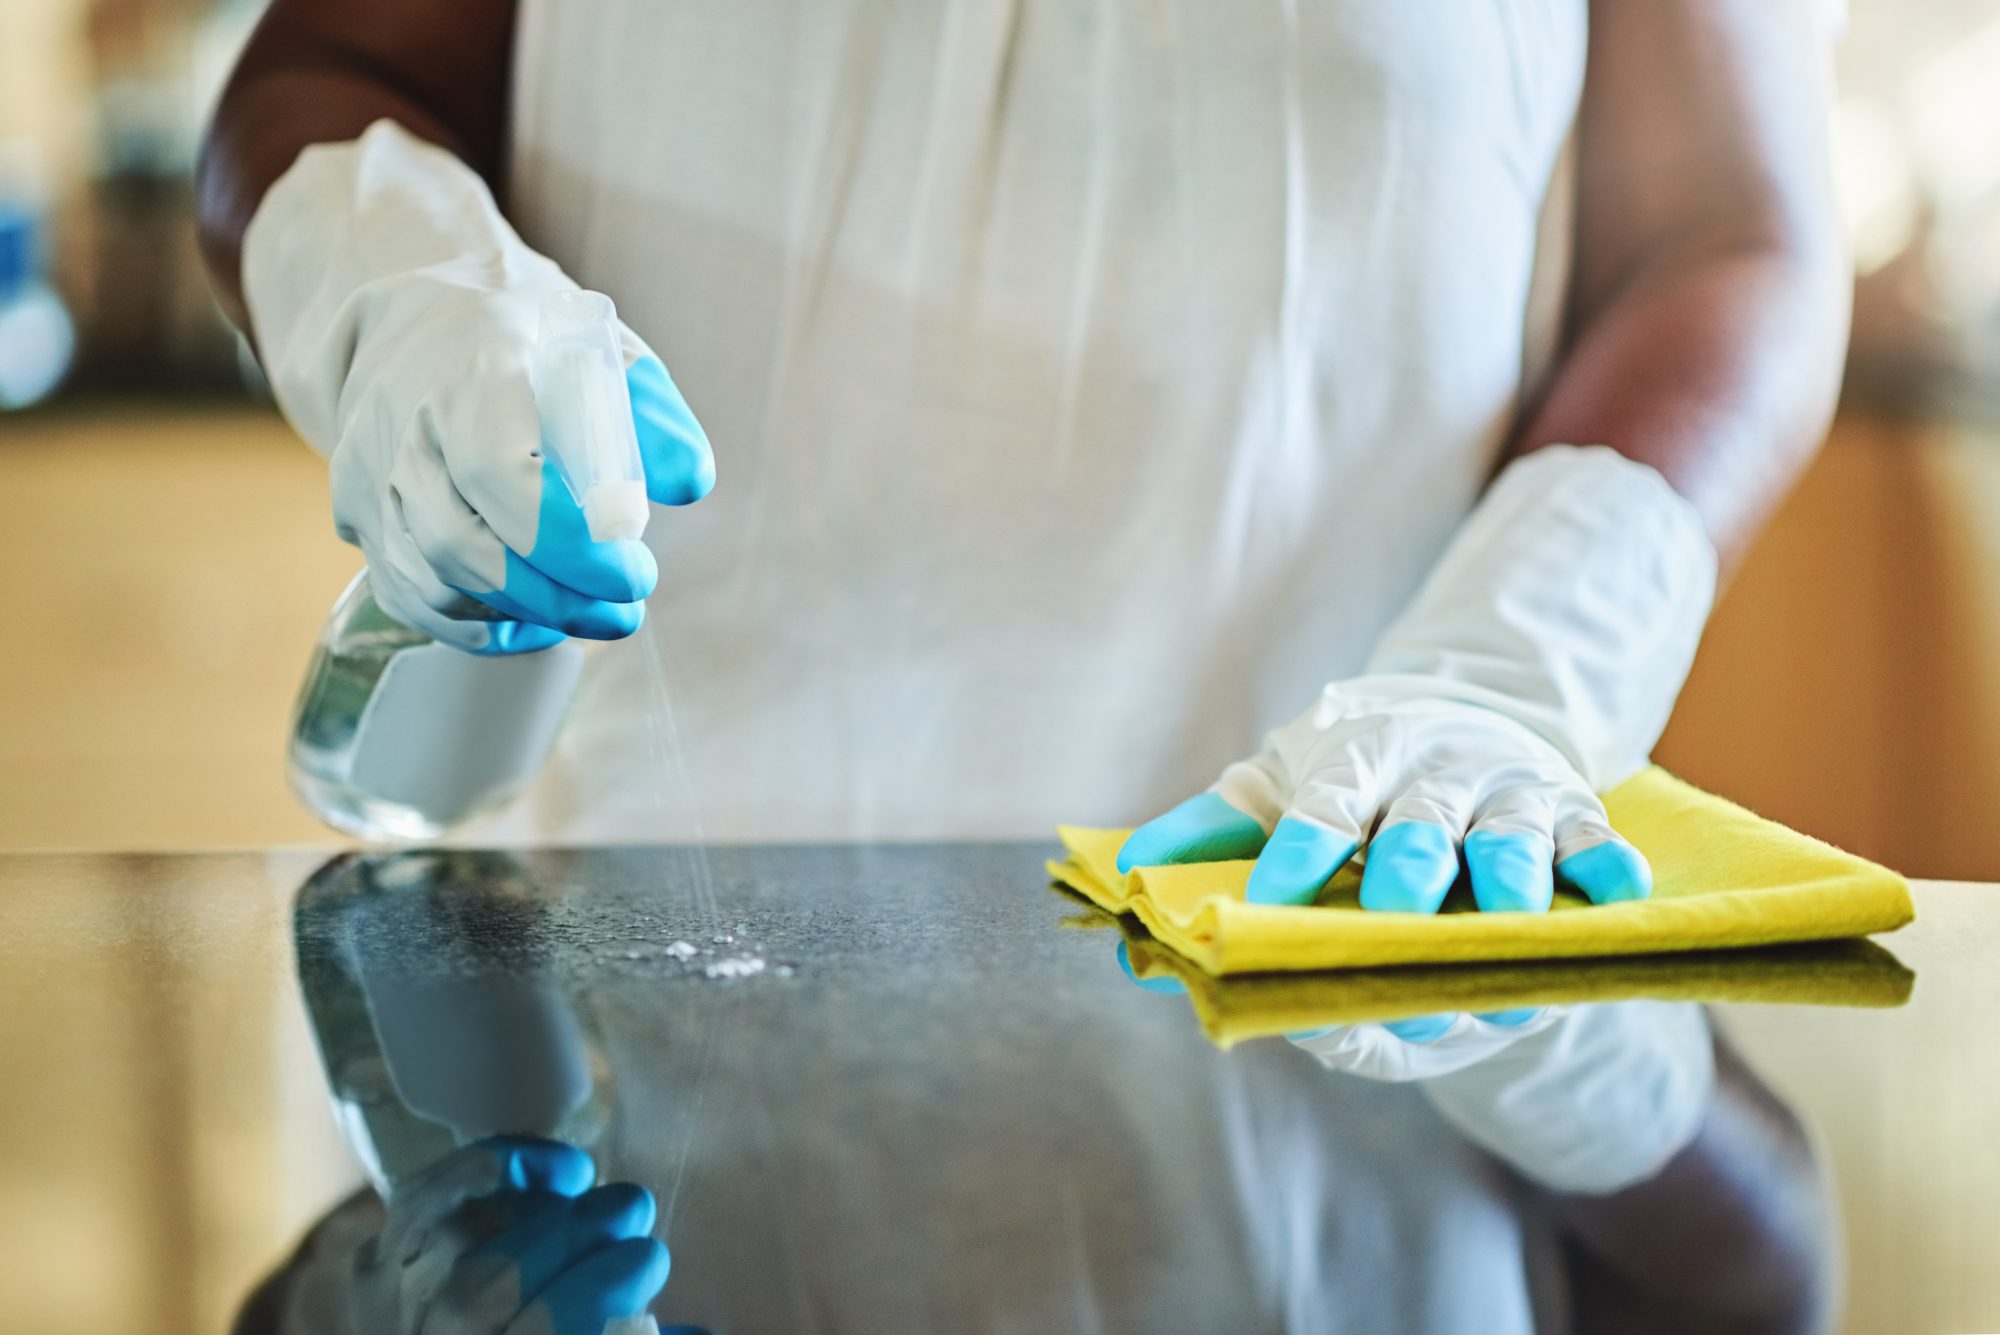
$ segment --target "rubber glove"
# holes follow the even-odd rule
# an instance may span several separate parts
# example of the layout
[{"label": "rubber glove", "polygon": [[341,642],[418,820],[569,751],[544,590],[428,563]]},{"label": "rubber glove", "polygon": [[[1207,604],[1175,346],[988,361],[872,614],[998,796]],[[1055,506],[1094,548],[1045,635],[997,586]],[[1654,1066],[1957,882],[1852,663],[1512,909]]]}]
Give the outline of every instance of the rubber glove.
[{"label": "rubber glove", "polygon": [[669,1261],[665,1247],[649,1235],[655,1219],[654,1199],[642,1188],[626,1182],[591,1188],[595,1167],[582,1151],[558,1142],[496,1136],[448,1155],[396,1193],[377,1236],[356,1251],[346,1283],[318,1287],[288,1312],[287,1335],[321,1332],[396,1335],[600,1335],[608,1323],[644,1314],[668,1277]]},{"label": "rubber glove", "polygon": [[[365,553],[374,596],[390,616],[445,643],[476,652],[525,652],[547,647],[567,635],[612,640],[635,632],[658,573],[652,553],[639,541],[592,542],[580,505],[541,446],[541,422],[529,375],[545,296],[577,287],[555,264],[527,247],[504,219],[483,181],[458,158],[384,119],[353,142],[310,146],[267,193],[245,234],[243,289],[261,358],[279,405],[298,432],[330,459],[336,530]],[[713,456],[705,435],[656,354],[621,324],[632,410],[651,502],[676,506],[700,499],[714,484]]]},{"label": "rubber glove", "polygon": [[[1640,1001],[1575,1007],[1533,1007],[1475,1013],[1442,1013],[1392,1021],[1339,1025],[1285,1035],[1288,1041],[1337,1074],[1383,1083],[1413,1084],[1461,1135],[1552,1191],[1604,1194],[1649,1179],[1695,1138],[1712,1100],[1715,1080],[1712,1036],[1703,1009],[1695,1004]],[[1139,978],[1123,939],[1114,946],[1118,966],[1129,981],[1145,991],[1169,996],[1187,991],[1176,977]]]},{"label": "rubber glove", "polygon": [[1371,1079],[1394,1083],[1434,1078],[1488,1059],[1520,1039],[1554,1025],[1566,1012],[1560,1006],[1479,1013],[1442,1013],[1367,1024],[1333,1026],[1286,1035],[1288,1040],[1309,1051],[1326,1066]]},{"label": "rubber glove", "polygon": [[1121,939],[1115,943],[1114,952],[1116,961],[1124,976],[1141,990],[1160,995],[1186,995],[1187,989],[1181,980],[1170,975],[1163,975],[1142,979],[1132,964],[1127,943]]},{"label": "rubber glove", "polygon": [[1692,1003],[1638,1001],[1524,1012],[1426,1017],[1419,1021],[1340,1026],[1287,1038],[1330,1070],[1370,1080],[1416,1084],[1439,1113],[1468,1139],[1543,1186],[1569,1193],[1605,1193],[1647,1180],[1694,1139],[1712,1099],[1714,1084],[1713,1040],[1704,1012]]},{"label": "rubber glove", "polygon": [[1716,555],[1695,511],[1653,470],[1601,447],[1550,446],[1515,460],[1502,472],[1453,541],[1409,609],[1385,632],[1362,676],[1327,686],[1312,709],[1270,734],[1261,754],[1228,767],[1214,787],[1136,830],[1120,852],[1119,867],[1256,857],[1246,894],[1252,903],[1307,904],[1367,840],[1360,900],[1364,909],[1435,913],[1464,865],[1481,910],[1544,911],[1558,879],[1598,904],[1645,897],[1651,874],[1642,856],[1612,830],[1597,795],[1639,769],[1663,727],[1691,662],[1714,595]]}]

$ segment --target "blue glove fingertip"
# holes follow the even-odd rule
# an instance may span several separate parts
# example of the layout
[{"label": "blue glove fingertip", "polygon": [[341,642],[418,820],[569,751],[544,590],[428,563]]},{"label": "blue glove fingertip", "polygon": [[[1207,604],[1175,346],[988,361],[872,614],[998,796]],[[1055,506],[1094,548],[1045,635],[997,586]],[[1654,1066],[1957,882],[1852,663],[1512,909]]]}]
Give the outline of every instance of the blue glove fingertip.
[{"label": "blue glove fingertip", "polygon": [[1363,910],[1436,914],[1459,872],[1458,852],[1449,829],[1426,821],[1406,821],[1381,828],[1369,843],[1360,894]]},{"label": "blue glove fingertip", "polygon": [[499,1160],[501,1185],[518,1190],[541,1190],[564,1196],[577,1196],[589,1189],[595,1179],[596,1169],[593,1159],[582,1149],[564,1142],[528,1137],[505,1136],[491,1138],[485,1145]]},{"label": "blue glove fingertip", "polygon": [[532,653],[553,647],[568,638],[561,632],[549,627],[521,621],[490,622],[488,643],[475,652],[481,655],[504,656]]},{"label": "blue glove fingertip", "polygon": [[1120,940],[1116,945],[1115,951],[1117,960],[1126,977],[1141,990],[1163,995],[1185,994],[1186,987],[1179,979],[1169,975],[1150,978],[1141,978],[1131,963],[1126,941]]},{"label": "blue glove fingertip", "polygon": [[[598,541],[592,538],[585,513],[549,452],[545,451],[541,466],[541,492],[532,550],[525,554],[525,562],[547,582],[581,596],[614,603],[634,602],[649,596],[657,585],[659,572],[656,559],[643,541],[632,539]],[[521,581],[516,564],[524,558],[509,548],[506,579],[510,590]]]},{"label": "blue glove fingertip", "polygon": [[643,1237],[651,1232],[657,1216],[657,1207],[653,1193],[636,1183],[616,1182],[592,1189],[578,1198],[571,1226],[576,1233],[620,1240]]},{"label": "blue glove fingertip", "polygon": [[1504,1028],[1516,1028],[1532,1022],[1544,1012],[1542,1007],[1528,1007],[1486,1012],[1475,1012],[1475,1018],[1492,1025]]},{"label": "blue glove fingertip", "polygon": [[577,610],[570,624],[572,634],[578,638],[607,641],[627,638],[636,633],[644,622],[647,605],[643,602],[618,603],[606,602],[593,602]]},{"label": "blue glove fingertip", "polygon": [[643,622],[646,604],[642,601],[616,602],[593,598],[558,584],[510,550],[506,554],[505,586],[497,590],[461,590],[512,620],[580,638],[613,641],[634,634]]},{"label": "blue glove fingertip", "polygon": [[537,1295],[536,1304],[546,1310],[551,1335],[600,1335],[605,1322],[643,1313],[668,1280],[671,1266],[668,1251],[658,1240],[648,1237],[610,1243],[571,1266]]},{"label": "blue glove fingertip", "polygon": [[1138,867],[1183,863],[1249,859],[1258,855],[1266,840],[1263,826],[1218,795],[1210,791],[1187,800],[1134,831],[1121,847],[1115,863],[1122,874]]},{"label": "blue glove fingertip", "polygon": [[1335,873],[1354,855],[1355,841],[1324,826],[1294,817],[1281,818],[1258,857],[1245,890],[1246,903],[1265,905],[1309,905]]},{"label": "blue glove fingertip", "polygon": [[1649,898],[1653,883],[1651,868],[1644,857],[1628,844],[1614,840],[1599,844],[1563,859],[1555,870],[1565,883],[1597,905],[1642,900]]},{"label": "blue glove fingertip", "polygon": [[1464,851],[1475,900],[1482,912],[1546,912],[1553,898],[1553,875],[1550,852],[1545,842],[1527,834],[1509,831],[1489,832],[1475,830],[1465,838]]},{"label": "blue glove fingertip", "polygon": [[716,478],[713,451],[700,424],[673,383],[663,363],[652,357],[642,357],[627,369],[627,384],[650,499],[657,504],[679,506],[701,500],[712,491]]},{"label": "blue glove fingertip", "polygon": [[580,1258],[594,1255],[609,1245],[649,1236],[657,1217],[653,1194],[634,1183],[620,1182],[586,1190],[575,1196],[523,1194],[517,1223],[479,1245],[474,1254],[500,1261],[514,1269],[520,1295],[524,1297],[543,1292]]},{"label": "blue glove fingertip", "polygon": [[1412,1044],[1423,1045],[1435,1042],[1451,1030],[1457,1019],[1456,1014],[1433,1014],[1400,1020],[1384,1022],[1381,1028],[1403,1041]]}]

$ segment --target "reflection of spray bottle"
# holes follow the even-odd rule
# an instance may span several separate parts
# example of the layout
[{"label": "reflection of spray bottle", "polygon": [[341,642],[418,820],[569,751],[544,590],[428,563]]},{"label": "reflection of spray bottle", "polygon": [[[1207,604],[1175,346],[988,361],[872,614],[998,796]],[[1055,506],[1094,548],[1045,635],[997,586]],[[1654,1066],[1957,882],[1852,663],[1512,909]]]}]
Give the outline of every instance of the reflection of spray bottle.
[{"label": "reflection of spray bottle", "polygon": [[59,384],[69,368],[75,349],[74,329],[66,309],[45,279],[40,248],[46,206],[26,146],[0,141],[0,410],[24,408],[44,398]]},{"label": "reflection of spray bottle", "polygon": [[[363,573],[342,593],[320,638],[298,702],[287,768],[293,788],[308,807],[334,827],[368,838],[427,840],[500,810],[526,790],[548,755],[578,682],[582,651],[570,641],[529,654],[481,657],[444,646],[391,619],[374,601]],[[547,449],[584,512],[593,541],[628,540],[642,536],[648,513],[643,474],[611,302],[600,294],[566,290],[546,299],[532,374]]]},{"label": "reflection of spray bottle", "polygon": [[519,863],[498,853],[424,852],[336,857],[308,879],[295,905],[294,932],[302,987],[342,1131],[386,1200],[401,1183],[458,1147],[496,1133],[544,1136],[591,1149],[605,1130],[613,1091],[610,1069],[592,1017],[575,1006],[559,984],[539,931],[545,911]]}]

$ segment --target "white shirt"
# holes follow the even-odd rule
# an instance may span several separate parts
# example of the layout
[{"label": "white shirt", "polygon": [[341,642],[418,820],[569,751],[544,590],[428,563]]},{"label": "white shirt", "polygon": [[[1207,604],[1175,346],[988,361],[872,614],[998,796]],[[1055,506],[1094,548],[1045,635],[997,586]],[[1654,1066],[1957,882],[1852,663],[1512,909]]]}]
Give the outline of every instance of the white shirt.
[{"label": "white shirt", "polygon": [[[538,833],[582,840],[676,837],[693,809],[707,838],[876,838],[1046,834],[1055,821],[1133,823],[1198,790],[1329,680],[1354,672],[1479,494],[1549,343],[1568,255],[1564,156],[1585,66],[1586,0],[1384,5],[1377,0],[811,0],[526,0],[519,20],[508,209],[526,239],[597,290],[660,352],[715,444],[720,482],[710,499],[652,523],[663,576],[644,642],[600,651],[533,814]],[[677,736],[667,730],[648,672],[662,649]]]}]

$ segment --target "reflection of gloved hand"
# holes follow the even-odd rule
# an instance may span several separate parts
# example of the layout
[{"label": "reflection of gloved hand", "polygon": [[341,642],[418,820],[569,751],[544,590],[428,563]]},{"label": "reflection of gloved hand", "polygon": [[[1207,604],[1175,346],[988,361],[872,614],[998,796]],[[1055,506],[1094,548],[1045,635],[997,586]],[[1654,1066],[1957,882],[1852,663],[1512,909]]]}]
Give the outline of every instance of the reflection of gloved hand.
[{"label": "reflection of gloved hand", "polygon": [[[1715,1084],[1713,1044],[1704,1013],[1693,1003],[1633,1002],[1426,1015],[1402,1020],[1339,1025],[1286,1035],[1288,1041],[1337,1073],[1377,1082],[1414,1085],[1461,1134],[1540,1185],[1566,1193],[1608,1193],[1649,1178],[1692,1141],[1708,1112]],[[1179,979],[1167,973],[1141,978],[1124,939],[1115,943],[1116,960],[1127,979],[1146,991],[1169,995],[1187,991]]]},{"label": "reflection of gloved hand", "polygon": [[1392,1021],[1337,1026],[1286,1035],[1288,1041],[1311,1053],[1327,1068],[1375,1080],[1392,1083],[1433,1079],[1489,1059],[1519,1040],[1554,1025],[1565,1011],[1552,1006],[1478,1013],[1433,1014]]},{"label": "reflection of gloved hand", "polygon": [[[640,541],[592,542],[580,507],[546,453],[529,370],[544,296],[576,288],[555,264],[530,250],[503,219],[484,183],[459,159],[382,120],[354,142],[309,147],[267,194],[246,234],[242,278],[257,342],[277,399],[296,429],[331,459],[337,531],[364,551],[375,596],[390,615],[443,642],[478,652],[521,652],[547,647],[566,633],[603,640],[633,633],[658,574],[654,559]],[[621,324],[632,412],[652,502],[683,505],[706,494],[715,477],[709,443],[657,356]]]},{"label": "reflection of gloved hand", "polygon": [[[1506,1046],[1555,1022],[1562,1008],[1519,1008],[1470,1014],[1441,1013],[1383,1022],[1334,1025],[1285,1035],[1291,1043],[1311,1053],[1327,1068],[1393,1084],[1431,1078],[1489,1058]],[[1124,976],[1139,989],[1161,995],[1185,995],[1188,989],[1178,976],[1161,971],[1143,977],[1135,966],[1126,940],[1115,942],[1115,958]]]},{"label": "reflection of gloved hand", "polygon": [[643,1314],[667,1278],[667,1249],[649,1236],[655,1213],[651,1194],[629,1182],[589,1189],[595,1170],[587,1154],[558,1142],[493,1137],[449,1155],[396,1193],[379,1234],[356,1254],[348,1283],[292,1311],[287,1331],[368,1335],[600,1335],[607,1322]]},{"label": "reflection of gloved hand", "polygon": [[1142,978],[1132,963],[1128,943],[1122,938],[1115,943],[1114,951],[1116,960],[1125,977],[1136,986],[1142,990],[1160,995],[1185,995],[1188,990],[1180,978],[1165,974]]},{"label": "reflection of gloved hand", "polygon": [[1328,686],[1313,709],[1272,733],[1260,755],[1227,768],[1214,787],[1136,830],[1120,853],[1119,866],[1257,857],[1246,895],[1254,903],[1307,904],[1367,839],[1361,901],[1369,909],[1435,912],[1459,872],[1460,846],[1480,908],[1542,911],[1551,901],[1554,874],[1597,903],[1645,896],[1651,875],[1642,857],[1611,830],[1597,795],[1640,767],[1662,728],[1693,656],[1714,593],[1715,553],[1693,509],[1654,471],[1603,448],[1538,450],[1509,464],[1455,539],[1409,610],[1385,634],[1362,677]]},{"label": "reflection of gloved hand", "polygon": [[[1606,1193],[1650,1178],[1695,1137],[1711,1101],[1714,1083],[1713,1041],[1701,1007],[1688,1003],[1636,1001],[1485,1016],[1426,1017],[1418,1021],[1346,1026],[1291,1037],[1291,1041],[1336,1071],[1380,1081],[1414,1081],[1439,1112],[1465,1136],[1533,1180],[1560,1192]],[[1509,1028],[1492,1020],[1526,1016]]]}]

